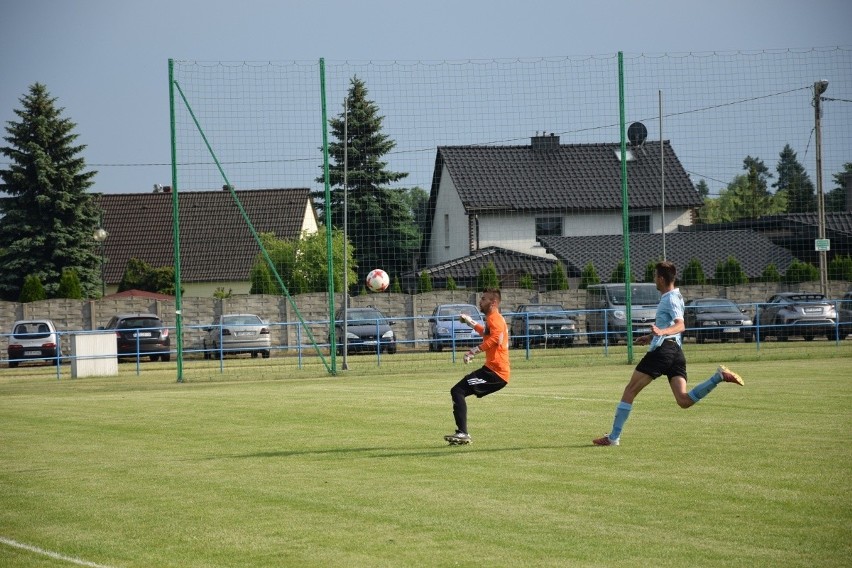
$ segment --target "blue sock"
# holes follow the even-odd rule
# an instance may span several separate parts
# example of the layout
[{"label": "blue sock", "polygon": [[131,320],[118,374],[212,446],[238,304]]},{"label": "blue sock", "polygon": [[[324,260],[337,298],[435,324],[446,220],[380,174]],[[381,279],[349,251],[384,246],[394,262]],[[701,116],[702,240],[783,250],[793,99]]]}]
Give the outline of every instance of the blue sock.
[{"label": "blue sock", "polygon": [[632,404],[621,402],[617,405],[616,410],[615,417],[612,429],[608,436],[610,440],[615,440],[620,437],[623,426],[627,419],[632,409]]},{"label": "blue sock", "polygon": [[713,390],[723,379],[717,372],[713,376],[695,387],[687,394],[694,402],[698,402]]}]

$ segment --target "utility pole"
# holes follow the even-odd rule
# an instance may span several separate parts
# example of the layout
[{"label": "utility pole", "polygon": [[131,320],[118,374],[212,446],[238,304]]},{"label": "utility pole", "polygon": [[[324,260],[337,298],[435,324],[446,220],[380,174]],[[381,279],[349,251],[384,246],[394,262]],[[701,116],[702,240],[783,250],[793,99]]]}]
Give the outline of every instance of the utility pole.
[{"label": "utility pole", "polygon": [[814,82],[814,93],[813,104],[815,112],[815,143],[816,165],[816,185],[818,212],[818,238],[821,243],[814,248],[818,249],[821,293],[827,297],[828,293],[827,264],[827,251],[825,246],[825,209],[823,187],[822,162],[821,123],[821,96],[826,90],[828,86],[828,80]]}]

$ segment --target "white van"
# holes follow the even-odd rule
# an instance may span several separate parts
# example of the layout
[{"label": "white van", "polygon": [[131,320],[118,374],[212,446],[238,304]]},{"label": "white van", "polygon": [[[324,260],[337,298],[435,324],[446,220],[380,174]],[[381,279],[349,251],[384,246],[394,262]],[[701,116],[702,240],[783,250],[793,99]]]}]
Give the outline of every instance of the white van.
[{"label": "white van", "polygon": [[[586,331],[589,344],[596,345],[606,342],[610,344],[627,339],[626,304],[626,287],[624,283],[590,285],[587,289],[586,304]],[[631,301],[631,318],[634,337],[650,333],[650,327],[654,323],[657,307],[661,296],[654,283],[632,283],[630,287]]]}]

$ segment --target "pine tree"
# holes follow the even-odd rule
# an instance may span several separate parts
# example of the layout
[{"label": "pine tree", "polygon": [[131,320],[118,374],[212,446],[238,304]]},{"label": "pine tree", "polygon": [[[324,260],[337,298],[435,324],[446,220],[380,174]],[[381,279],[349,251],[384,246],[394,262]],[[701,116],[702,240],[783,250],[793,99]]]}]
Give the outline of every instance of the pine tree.
[{"label": "pine tree", "polygon": [[11,299],[17,298],[26,275],[37,275],[50,296],[57,291],[63,268],[74,268],[80,277],[85,295],[91,295],[100,288],[100,254],[91,235],[98,223],[100,213],[92,195],[86,192],[92,185],[96,171],[85,171],[85,161],[79,155],[86,146],[73,144],[78,136],[73,132],[76,126],[70,119],[61,116],[64,109],[57,108],[44,85],[37,83],[29,87],[29,93],[20,99],[22,107],[14,111],[20,120],[7,122],[5,140],[9,146],[0,147],[0,151],[10,162],[8,168],[0,171],[8,198],[0,201],[0,267],[0,298]]},{"label": "pine tree", "polygon": [[845,185],[845,176],[852,176],[852,162],[846,162],[843,167],[843,171],[833,174],[833,179],[836,187],[825,194],[824,200],[825,210],[828,212],[841,212],[846,211],[847,205],[846,201],[847,193]]},{"label": "pine tree", "polygon": [[817,207],[814,186],[802,164],[797,160],[797,156],[789,144],[786,144],[779,156],[779,161],[777,165],[778,179],[773,185],[778,192],[785,192],[787,201],[787,213],[809,212],[816,211]]},{"label": "pine tree", "polygon": [[[359,273],[380,267],[393,274],[401,274],[410,267],[413,253],[419,248],[420,236],[412,212],[412,200],[405,189],[390,189],[388,185],[408,177],[407,173],[390,171],[382,158],[396,146],[395,142],[382,132],[383,117],[374,101],[369,100],[365,82],[354,76],[347,95],[349,120],[347,126],[345,112],[328,121],[335,141],[329,143],[329,180],[332,187],[330,208],[332,225],[337,228],[343,228],[344,212],[344,149],[348,163],[347,180],[348,237],[354,246]],[[324,177],[318,177],[317,182],[324,182]]]}]

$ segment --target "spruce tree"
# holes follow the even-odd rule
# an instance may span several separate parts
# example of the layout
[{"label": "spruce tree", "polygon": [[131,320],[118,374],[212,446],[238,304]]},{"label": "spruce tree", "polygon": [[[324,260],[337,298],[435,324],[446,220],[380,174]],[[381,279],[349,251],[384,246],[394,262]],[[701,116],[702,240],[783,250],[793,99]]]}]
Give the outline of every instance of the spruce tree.
[{"label": "spruce tree", "polygon": [[63,268],[73,268],[78,272],[85,295],[90,296],[100,288],[99,251],[92,236],[98,222],[100,213],[92,195],[86,192],[92,185],[96,171],[85,171],[85,161],[80,155],[86,146],[73,144],[78,136],[73,132],[76,126],[70,119],[62,117],[63,108],[58,108],[43,84],[35,83],[20,100],[22,108],[13,110],[20,120],[7,122],[5,140],[8,146],[0,147],[0,151],[10,162],[7,168],[0,171],[8,198],[0,201],[0,267],[0,298],[11,300],[18,297],[26,275],[37,275],[49,297],[56,293]]},{"label": "spruce tree", "polygon": [[[413,253],[419,248],[420,236],[412,212],[412,202],[406,189],[392,189],[387,186],[408,177],[407,173],[390,171],[382,157],[392,151],[397,144],[382,132],[383,117],[374,101],[368,99],[368,92],[364,82],[353,76],[347,96],[349,121],[347,126],[345,112],[329,120],[332,136],[337,140],[329,142],[329,180],[332,187],[330,209],[332,226],[343,229],[344,222],[344,189],[348,190],[347,206],[348,212],[348,236],[354,247],[359,272],[365,273],[374,268],[381,267],[391,274],[402,274],[411,266]],[[347,188],[343,188],[344,172],[344,150],[348,164]],[[317,182],[324,182],[324,177],[318,177]]]},{"label": "spruce tree", "polygon": [[419,276],[419,293],[431,292],[433,289],[433,285],[431,277],[429,273],[425,271],[422,271]]},{"label": "spruce tree", "polygon": [[802,164],[798,161],[797,156],[789,144],[786,144],[779,156],[779,161],[776,168],[778,179],[773,185],[778,192],[785,191],[787,199],[787,213],[811,212],[816,211],[817,207],[814,186]]},{"label": "spruce tree", "polygon": [[545,287],[546,291],[550,291],[569,290],[569,283],[564,265],[561,261],[557,261],[553,269],[549,274],[546,280]]},{"label": "spruce tree", "polygon": [[500,288],[500,284],[497,271],[493,261],[489,261],[489,263],[481,269],[477,275],[476,286],[477,291],[482,292],[488,289]]}]

